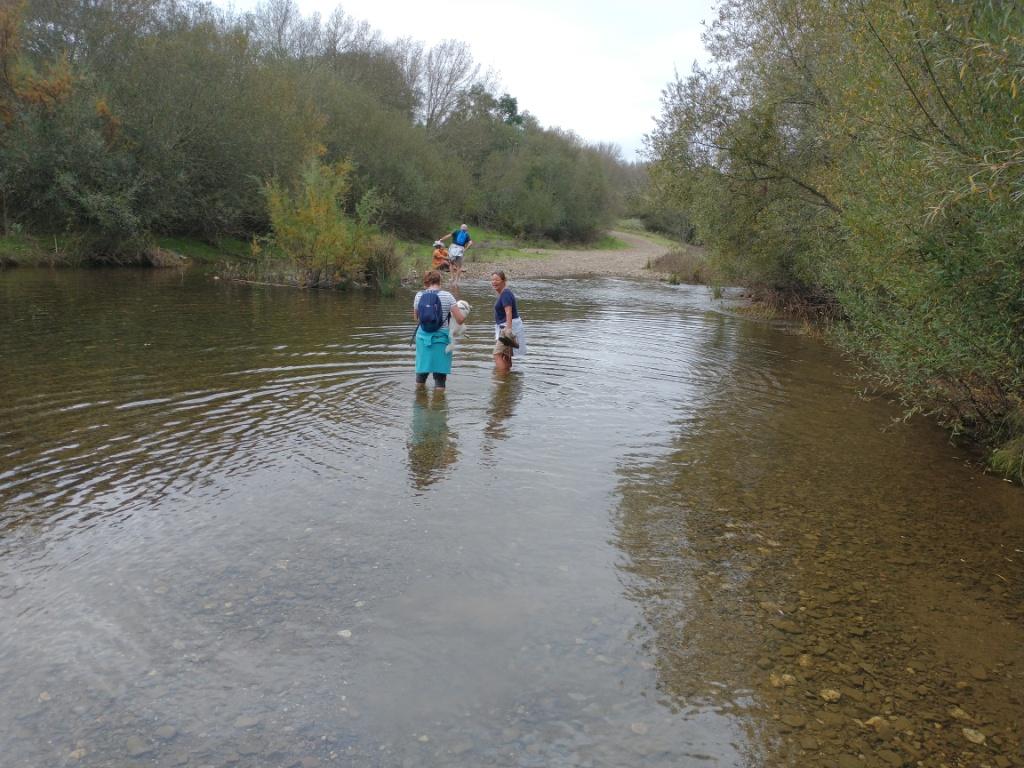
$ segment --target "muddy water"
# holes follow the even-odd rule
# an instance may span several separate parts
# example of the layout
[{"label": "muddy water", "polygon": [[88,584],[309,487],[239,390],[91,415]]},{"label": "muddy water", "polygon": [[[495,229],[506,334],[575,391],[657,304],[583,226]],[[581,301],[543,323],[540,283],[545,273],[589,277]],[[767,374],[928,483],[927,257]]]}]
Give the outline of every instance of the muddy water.
[{"label": "muddy water", "polygon": [[0,273],[0,741],[3,766],[754,766],[1021,765],[1024,660],[1024,499],[1020,491],[983,474],[925,423],[892,424],[899,411],[883,400],[861,398],[852,371],[817,342],[719,312],[704,289],[613,281],[533,281],[515,285],[531,328],[531,357],[506,380],[490,371],[489,285],[471,281],[463,293],[477,308],[446,397],[412,393],[409,301],[221,285],[196,274],[123,272]]}]

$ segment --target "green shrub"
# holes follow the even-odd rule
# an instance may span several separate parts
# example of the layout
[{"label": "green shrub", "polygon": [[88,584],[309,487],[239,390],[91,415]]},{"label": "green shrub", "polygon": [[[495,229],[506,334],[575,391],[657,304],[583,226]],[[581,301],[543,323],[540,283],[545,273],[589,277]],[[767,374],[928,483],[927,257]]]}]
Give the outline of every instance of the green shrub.
[{"label": "green shrub", "polygon": [[364,274],[368,283],[376,288],[381,295],[393,296],[401,281],[402,259],[398,252],[395,238],[391,236],[373,236],[370,246]]},{"label": "green shrub", "polygon": [[708,284],[712,279],[712,273],[707,261],[703,250],[691,247],[686,247],[670,251],[651,261],[648,266],[653,271],[670,274],[670,283]]},{"label": "green shrub", "polygon": [[290,190],[275,179],[266,185],[266,199],[273,232],[272,242],[291,262],[298,284],[305,286],[330,286],[353,281],[362,271],[367,259],[359,250],[367,247],[357,237],[357,225],[344,214],[344,201],[349,189],[350,166],[344,163],[323,166],[317,159],[308,162],[297,185]]}]

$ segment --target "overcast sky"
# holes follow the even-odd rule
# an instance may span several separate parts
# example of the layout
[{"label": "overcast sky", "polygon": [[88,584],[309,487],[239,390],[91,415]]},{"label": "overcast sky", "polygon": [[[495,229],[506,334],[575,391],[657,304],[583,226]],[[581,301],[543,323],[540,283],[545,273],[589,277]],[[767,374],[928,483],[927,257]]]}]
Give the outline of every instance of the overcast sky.
[{"label": "overcast sky", "polygon": [[[660,92],[676,72],[688,73],[694,60],[707,61],[700,38],[702,20],[712,21],[714,0],[515,0],[504,2],[473,0],[435,0],[426,3],[403,0],[297,0],[305,16],[316,11],[325,19],[337,5],[353,18],[366,20],[389,40],[409,36],[430,46],[452,35],[470,44],[475,61],[494,70],[504,91],[517,98],[520,110],[531,112],[543,126],[570,129],[589,142],[612,142],[621,146],[625,160],[633,160],[660,109]],[[236,7],[250,4],[236,1]]]}]

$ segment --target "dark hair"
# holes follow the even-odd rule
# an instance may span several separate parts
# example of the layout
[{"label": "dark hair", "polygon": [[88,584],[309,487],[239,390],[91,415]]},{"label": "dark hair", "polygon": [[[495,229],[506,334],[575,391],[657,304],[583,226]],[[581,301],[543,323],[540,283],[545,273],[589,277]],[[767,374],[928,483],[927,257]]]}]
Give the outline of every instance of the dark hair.
[{"label": "dark hair", "polygon": [[440,272],[436,270],[430,270],[425,273],[423,281],[424,286],[428,286],[436,284],[440,286],[442,279]]},{"label": "dark hair", "polygon": [[500,270],[495,270],[492,274],[492,276],[498,276],[502,282],[507,282],[507,278],[505,272]]}]

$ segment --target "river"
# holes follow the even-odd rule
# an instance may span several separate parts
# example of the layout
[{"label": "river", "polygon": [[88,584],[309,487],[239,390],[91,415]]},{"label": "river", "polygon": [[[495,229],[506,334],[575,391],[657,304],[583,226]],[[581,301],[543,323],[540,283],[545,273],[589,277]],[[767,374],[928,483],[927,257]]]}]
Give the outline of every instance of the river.
[{"label": "river", "polygon": [[4,768],[52,766],[761,766],[1024,766],[1024,494],[980,468],[927,420],[901,421],[897,405],[865,394],[853,368],[818,340],[724,312],[706,288],[614,280],[536,280],[513,283],[530,332],[530,354],[507,379],[492,373],[489,284],[470,280],[462,293],[475,307],[445,395],[413,393],[410,292],[392,298],[224,284],[194,271],[13,271],[0,274],[0,738]]}]

